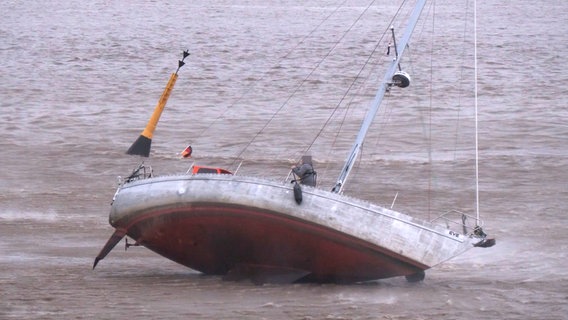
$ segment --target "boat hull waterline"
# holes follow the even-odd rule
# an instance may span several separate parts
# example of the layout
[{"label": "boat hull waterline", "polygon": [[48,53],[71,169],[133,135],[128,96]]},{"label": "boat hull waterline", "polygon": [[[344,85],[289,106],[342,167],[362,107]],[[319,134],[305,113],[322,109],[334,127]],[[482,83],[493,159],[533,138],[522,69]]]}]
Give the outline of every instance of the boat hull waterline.
[{"label": "boat hull waterline", "polygon": [[141,245],[171,260],[205,274],[222,275],[228,280],[250,279],[256,282],[287,282],[304,281],[349,283],[401,276],[423,275],[423,271],[465,252],[484,239],[474,236],[463,235],[438,225],[432,224],[361,200],[302,185],[302,203],[296,203],[292,185],[270,180],[224,174],[199,174],[148,178],[127,183],[121,186],[114,197],[109,218],[111,225],[117,229],[97,258],[95,265],[126,235]]}]

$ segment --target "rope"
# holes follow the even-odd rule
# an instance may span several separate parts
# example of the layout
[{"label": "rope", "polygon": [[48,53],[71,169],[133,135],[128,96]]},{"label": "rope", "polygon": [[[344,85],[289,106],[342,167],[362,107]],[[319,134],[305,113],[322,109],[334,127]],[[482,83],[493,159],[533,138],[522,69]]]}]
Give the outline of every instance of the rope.
[{"label": "rope", "polygon": [[475,167],[476,199],[476,226],[480,226],[479,194],[479,158],[478,135],[478,73],[477,38],[477,5],[476,0],[473,1],[474,11],[474,65],[474,86],[475,124]]},{"label": "rope", "polygon": [[[376,45],[364,64],[360,69],[356,77],[346,91],[344,95],[337,105],[334,111],[322,127],[319,132],[310,145],[308,149],[309,150],[331,120],[337,110],[357,81],[361,78],[360,76],[365,68],[369,65],[372,58],[376,53],[383,42],[386,34],[391,34],[390,29],[399,16],[403,8],[408,2],[404,0],[399,6],[396,12],[391,19],[386,29],[385,29]],[[388,98],[391,93],[387,93],[383,102],[383,109],[387,115],[379,127],[378,135],[376,141],[378,141],[384,130],[384,125],[388,120],[392,114],[392,109],[388,108]],[[336,144],[338,136],[341,132],[351,105],[356,95],[353,95],[348,103],[339,129],[336,133],[332,146],[329,150],[328,156],[331,153]],[[364,145],[362,145],[360,149],[359,158],[356,164],[354,164],[355,172],[352,174],[357,175],[361,164],[360,159],[362,159],[364,152]],[[369,72],[362,82],[364,83],[368,82],[370,77],[375,73]],[[390,42],[386,54],[390,55]],[[378,63],[376,61],[371,69],[374,69]],[[329,163],[325,170],[327,171]]]},{"label": "rope", "polygon": [[433,177],[432,170],[432,119],[433,97],[433,66],[434,46],[434,42],[436,27],[436,6],[435,1],[433,1],[432,22],[432,32],[430,54],[430,89],[428,112],[428,133],[427,137],[428,147],[428,195],[427,199],[428,213],[428,220],[431,221],[432,201],[432,181]]},{"label": "rope", "polygon": [[[333,111],[325,122],[321,127],[317,134],[304,152],[304,154],[308,152],[323,132],[323,131],[329,124],[343,102],[351,91],[357,81],[361,79],[361,75],[363,71],[369,65],[372,58],[375,55],[389,30],[394,21],[399,14],[406,1],[406,0],[399,6],[396,13],[390,21],[389,25],[382,34],[379,40],[355,77],[335,107]],[[356,95],[353,95],[345,110],[344,116],[340,124],[339,130],[337,130],[330,152],[336,144],[337,138],[342,130],[349,109]],[[374,3],[376,1],[372,1],[359,16],[356,22],[360,20],[362,17]],[[372,73],[368,73],[363,82],[368,80]],[[351,27],[347,30],[350,31]]]},{"label": "rope", "polygon": [[[283,61],[308,39],[331,17],[344,5],[347,0],[345,0],[339,5],[328,15],[313,29],[305,36],[292,48],[283,56],[279,59],[273,67],[263,73],[260,78],[247,87],[245,91],[218,116],[204,129],[194,138],[199,139],[206,132],[218,121],[224,117],[226,113],[230,110],[246,96],[250,93],[253,88],[268,75],[270,70],[281,65]],[[243,149],[237,158],[237,160],[244,151]],[[250,141],[247,146],[247,148],[250,144]]]},{"label": "rope", "polygon": [[[366,13],[376,0],[372,0],[369,4],[343,34],[335,43],[331,49],[320,59],[316,65],[310,72],[298,85],[279,108],[271,117],[263,127],[251,140],[239,154],[239,158],[246,150],[266,128],[276,116],[288,103],[291,99],[320,66],[331,54],[335,49],[350,32],[357,23],[361,20],[362,16]],[[326,126],[334,115],[355,81],[358,79],[362,70],[360,70],[357,76],[333,111],[331,115],[320,129],[316,136],[304,151],[304,155],[310,150],[314,143],[321,134]],[[365,64],[367,66],[370,56]],[[374,51],[376,50],[376,46]]]}]

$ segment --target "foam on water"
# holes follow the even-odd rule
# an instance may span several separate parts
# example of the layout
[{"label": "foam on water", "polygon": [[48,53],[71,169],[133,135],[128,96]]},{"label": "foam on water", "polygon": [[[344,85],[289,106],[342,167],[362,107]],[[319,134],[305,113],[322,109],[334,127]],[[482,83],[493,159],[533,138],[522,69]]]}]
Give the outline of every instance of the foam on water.
[{"label": "foam on water", "polygon": [[8,210],[0,210],[0,221],[9,222],[23,222],[54,223],[59,221],[60,216],[55,210],[51,209],[46,209],[48,210],[40,212],[38,211],[32,211],[24,212],[26,211]]}]

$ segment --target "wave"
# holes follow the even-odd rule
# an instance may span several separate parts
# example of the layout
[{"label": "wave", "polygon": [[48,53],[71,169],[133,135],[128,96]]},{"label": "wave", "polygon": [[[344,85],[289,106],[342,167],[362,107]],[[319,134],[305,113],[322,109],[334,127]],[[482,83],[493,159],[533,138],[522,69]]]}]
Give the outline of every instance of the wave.
[{"label": "wave", "polygon": [[26,221],[49,222],[56,222],[60,217],[59,213],[52,209],[48,209],[45,211],[26,211],[10,210],[0,211],[0,221]]}]

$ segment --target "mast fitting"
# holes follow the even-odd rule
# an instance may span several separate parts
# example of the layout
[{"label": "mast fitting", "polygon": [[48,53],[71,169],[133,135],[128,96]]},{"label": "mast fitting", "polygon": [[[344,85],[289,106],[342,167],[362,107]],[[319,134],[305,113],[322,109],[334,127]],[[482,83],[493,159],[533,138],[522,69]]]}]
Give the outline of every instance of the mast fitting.
[{"label": "mast fitting", "polygon": [[397,71],[392,77],[392,84],[402,88],[405,88],[409,86],[411,80],[409,74],[403,71]]}]

